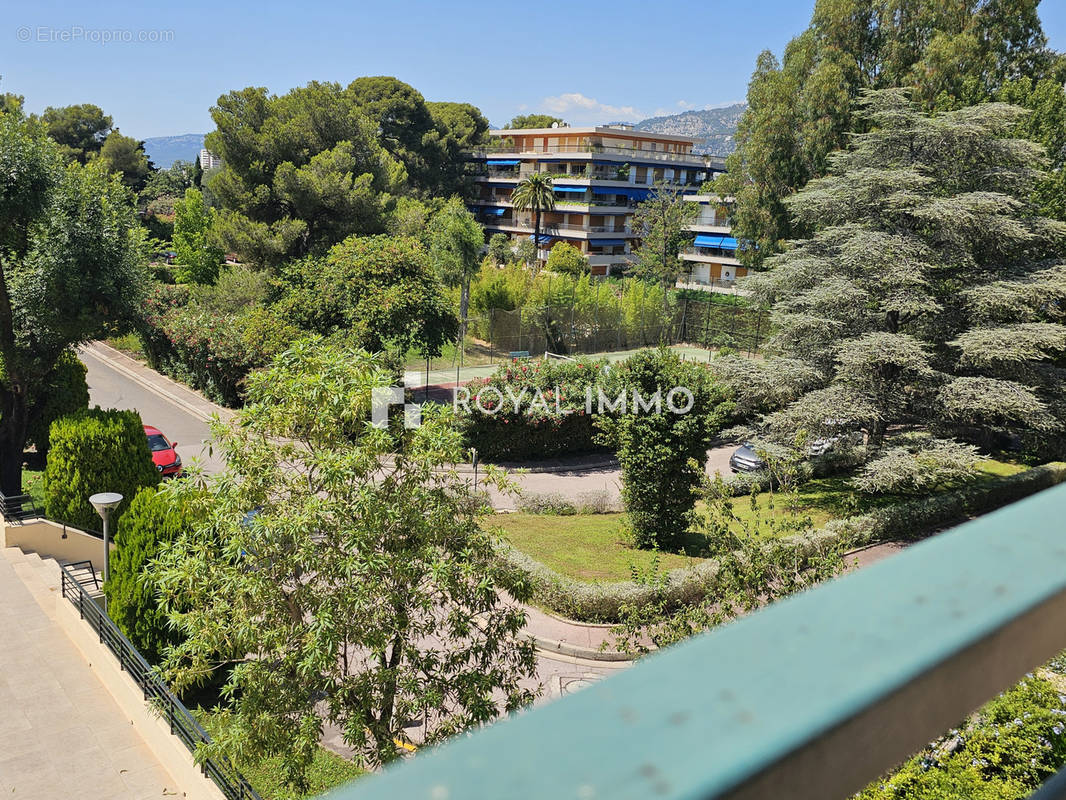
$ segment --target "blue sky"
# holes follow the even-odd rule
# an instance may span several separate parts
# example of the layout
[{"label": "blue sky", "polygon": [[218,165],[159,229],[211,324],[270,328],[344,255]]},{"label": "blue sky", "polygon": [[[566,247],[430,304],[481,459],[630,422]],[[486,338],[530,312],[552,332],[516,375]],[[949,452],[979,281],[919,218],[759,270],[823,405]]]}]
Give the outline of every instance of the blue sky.
[{"label": "blue sky", "polygon": [[[478,105],[494,124],[502,124],[521,111],[551,111],[578,125],[630,119],[742,101],[757,53],[767,47],[779,54],[788,40],[806,26],[814,0],[681,0],[555,3],[471,2],[464,0],[377,2],[202,2],[135,5],[107,0],[92,4],[43,0],[17,4],[7,0],[0,31],[0,89],[25,95],[28,111],[82,102],[99,104],[125,133],[139,138],[211,130],[209,108],[223,92],[255,84],[279,93],[312,80],[345,82],[362,75],[393,74],[421,91],[428,100],[468,101]],[[1066,50],[1066,1],[1044,0],[1040,9],[1046,31],[1055,49]]]}]

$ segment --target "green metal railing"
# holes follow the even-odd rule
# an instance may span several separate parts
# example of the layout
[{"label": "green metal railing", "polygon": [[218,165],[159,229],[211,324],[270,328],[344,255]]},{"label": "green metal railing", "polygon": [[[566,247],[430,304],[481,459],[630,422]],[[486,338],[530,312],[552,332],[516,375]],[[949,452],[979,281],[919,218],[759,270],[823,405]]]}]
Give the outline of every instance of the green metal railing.
[{"label": "green metal railing", "polygon": [[1066,646],[1066,488],[1054,488],[913,546],[901,553],[655,655],[587,689],[451,742],[329,795],[350,800],[437,798],[441,800],[532,798],[845,798],[884,773]]}]

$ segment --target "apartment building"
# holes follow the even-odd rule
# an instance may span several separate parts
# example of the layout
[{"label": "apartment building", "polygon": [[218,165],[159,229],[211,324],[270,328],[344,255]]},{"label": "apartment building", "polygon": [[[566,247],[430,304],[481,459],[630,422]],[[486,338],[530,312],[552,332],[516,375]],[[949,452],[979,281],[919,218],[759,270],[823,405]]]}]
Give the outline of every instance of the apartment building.
[{"label": "apartment building", "polygon": [[735,279],[746,276],[748,271],[737,258],[738,242],[732,235],[728,219],[730,212],[730,202],[717,196],[692,194],[685,197],[686,201],[698,204],[700,211],[689,227],[694,242],[682,250],[680,257],[686,270],[680,277],[677,284],[680,288],[719,289],[732,290]]},{"label": "apartment building", "polygon": [[562,128],[491,130],[492,144],[472,153],[478,190],[471,204],[489,234],[503,233],[515,240],[533,235],[533,212],[517,212],[511,202],[511,193],[521,178],[539,171],[554,176],[555,209],[542,215],[538,259],[546,260],[551,246],[560,241],[569,242],[588,257],[592,274],[605,275],[625,269],[638,240],[631,228],[633,210],[649,193],[652,185],[661,180],[678,185],[695,194],[703,183],[724,170],[723,158],[692,153],[694,138],[634,131],[630,125]]},{"label": "apartment building", "polygon": [[201,149],[199,155],[199,161],[202,170],[206,171],[222,165],[222,159],[206,149]]}]

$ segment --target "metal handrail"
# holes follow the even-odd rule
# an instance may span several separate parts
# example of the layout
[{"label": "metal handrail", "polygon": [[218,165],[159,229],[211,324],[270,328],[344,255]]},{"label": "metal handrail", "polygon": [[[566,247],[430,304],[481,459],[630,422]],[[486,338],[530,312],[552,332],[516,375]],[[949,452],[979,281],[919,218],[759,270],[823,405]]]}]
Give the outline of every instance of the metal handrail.
[{"label": "metal handrail", "polygon": [[26,494],[9,496],[0,494],[0,512],[6,522],[21,522],[41,515],[32,497]]},{"label": "metal handrail", "polygon": [[[66,566],[61,564],[61,594],[78,609],[80,618],[88,623],[99,639],[117,659],[122,670],[127,672],[141,690],[145,700],[150,702],[168,724],[171,731],[195,756],[199,746],[209,744],[211,740],[210,736],[109,617]],[[211,779],[228,800],[262,800],[238,770],[226,759],[205,758],[199,765],[202,773]]]},{"label": "metal handrail", "polygon": [[546,145],[536,146],[502,142],[498,144],[482,146],[471,151],[473,157],[482,157],[490,154],[507,153],[559,154],[574,153],[583,153],[617,155],[629,156],[636,161],[643,159],[658,161],[675,161],[680,163],[717,168],[723,171],[725,167],[724,157],[692,153],[682,153],[611,146],[598,144],[560,145]]}]

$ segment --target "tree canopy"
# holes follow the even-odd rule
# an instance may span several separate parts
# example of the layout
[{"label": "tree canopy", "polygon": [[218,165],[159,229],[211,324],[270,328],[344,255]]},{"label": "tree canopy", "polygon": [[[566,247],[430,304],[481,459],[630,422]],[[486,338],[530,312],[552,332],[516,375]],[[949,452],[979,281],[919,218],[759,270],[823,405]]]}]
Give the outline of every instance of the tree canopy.
[{"label": "tree canopy", "polygon": [[546,114],[522,114],[514,116],[511,121],[504,126],[504,129],[525,129],[550,128],[554,123],[558,123],[561,127],[564,123],[563,119]]},{"label": "tree canopy", "polygon": [[[450,466],[464,458],[460,434],[448,418],[451,409],[426,410],[419,428],[404,431],[401,411],[395,425],[381,428],[371,426],[372,391],[393,386],[393,376],[377,356],[319,341],[307,341],[280,356],[271,369],[249,376],[249,401],[234,424],[214,428],[228,471],[207,484],[208,520],[190,528],[162,552],[153,569],[163,605],[185,640],[169,653],[165,670],[178,689],[194,684],[217,665],[233,665],[224,693],[233,698],[209,752],[252,758],[279,753],[287,780],[301,786],[325,725],[335,726],[345,742],[370,764],[392,761],[402,753],[396,743],[414,735],[428,744],[526,705],[534,695],[521,683],[535,672],[533,643],[522,634],[525,612],[501,596],[501,588],[524,600],[529,589],[506,581],[490,536],[479,525],[489,507]],[[189,481],[175,491],[196,491]]]},{"label": "tree canopy", "polygon": [[1066,75],[1066,61],[1049,50],[1037,14],[1037,0],[817,0],[809,28],[789,43],[780,62],[768,51],[760,55],[748,90],[748,107],[738,127],[735,153],[728,159],[728,174],[721,179],[720,192],[737,198],[732,227],[736,236],[757,245],[741,251],[741,257],[756,264],[781,248],[784,241],[806,233],[784,205],[784,199],[811,179],[826,174],[829,153],[845,145],[847,133],[853,129],[852,106],[862,90],[906,86],[922,109],[946,110],[995,99],[1006,83],[1026,76],[1035,83],[1054,76],[1060,90]]},{"label": "tree canopy", "polygon": [[111,116],[105,115],[101,108],[92,104],[79,104],[63,107],[47,107],[40,118],[49,137],[57,143],[64,158],[86,164],[99,153],[112,128],[113,120]]},{"label": "tree canopy", "polygon": [[63,164],[64,151],[32,122],[14,113],[0,115],[0,246],[5,254],[0,263],[0,360],[4,366],[0,389],[0,491],[10,495],[21,494],[21,464],[31,409],[61,360],[71,347],[102,335],[109,325],[134,319],[141,304],[146,275],[138,254],[139,233],[130,196],[117,177],[109,176],[97,165]]},{"label": "tree canopy", "polygon": [[[865,94],[857,116],[866,133],[854,135],[851,148],[829,156],[829,176],[813,181],[786,203],[798,222],[816,232],[767,262],[772,269],[747,280],[756,301],[773,304],[772,358],[758,368],[766,380],[749,381],[751,370],[734,359],[718,359],[718,369],[737,392],[741,407],[769,411],[759,427],[771,438],[788,445],[803,437],[828,437],[859,428],[867,432],[869,454],[878,457],[891,425],[918,424],[934,434],[986,443],[997,434],[1024,437],[1034,450],[1062,454],[1066,404],[1064,300],[1066,296],[1066,263],[1060,260],[1066,238],[1066,225],[1036,215],[1031,198],[1033,186],[1042,178],[1043,153],[1035,143],[1009,137],[1026,112],[1017,107],[992,102],[931,116],[921,113],[899,89]],[[937,442],[908,443],[911,455],[934,458]],[[962,459],[961,451],[940,448],[945,458]],[[772,397],[759,390],[773,385]]]}]

